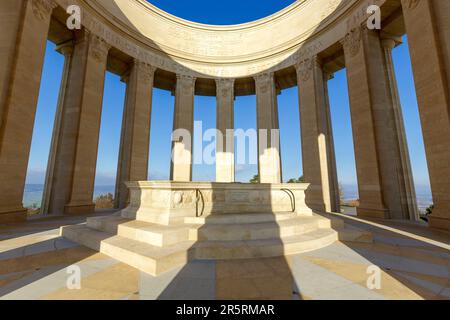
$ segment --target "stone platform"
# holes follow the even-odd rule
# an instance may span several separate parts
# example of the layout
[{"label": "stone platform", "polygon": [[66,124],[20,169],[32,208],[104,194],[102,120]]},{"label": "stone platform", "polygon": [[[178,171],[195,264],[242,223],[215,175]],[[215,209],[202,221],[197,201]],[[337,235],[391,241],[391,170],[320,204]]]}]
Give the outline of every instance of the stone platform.
[{"label": "stone platform", "polygon": [[305,193],[309,184],[248,184],[148,182],[127,183],[130,190],[130,205],[125,209],[111,216],[87,218],[87,224],[61,227],[61,235],[71,240],[91,248],[152,275],[158,275],[193,260],[223,260],[277,257],[315,250],[329,245],[338,240],[368,242],[372,241],[371,234],[354,228],[346,228],[342,219],[327,217],[313,213],[305,204]]},{"label": "stone platform", "polygon": [[[75,225],[85,222],[87,217],[112,215],[113,211],[102,210],[88,216],[73,216],[43,217],[18,224],[0,226],[0,299],[91,300],[106,299],[129,300],[165,300],[254,299],[301,299],[305,300],[342,299],[450,299],[450,243],[448,234],[428,228],[424,223],[410,223],[387,220],[374,223],[356,218],[332,214],[344,220],[346,227],[353,226],[373,234],[373,243],[338,241],[321,249],[282,257],[230,260],[196,260],[157,276],[150,275],[108,256],[72,242],[59,236],[59,227],[65,225]],[[381,289],[370,290],[366,285],[368,267],[379,266],[382,272]],[[81,273],[81,289],[76,290],[66,287],[74,266],[79,266]]]}]

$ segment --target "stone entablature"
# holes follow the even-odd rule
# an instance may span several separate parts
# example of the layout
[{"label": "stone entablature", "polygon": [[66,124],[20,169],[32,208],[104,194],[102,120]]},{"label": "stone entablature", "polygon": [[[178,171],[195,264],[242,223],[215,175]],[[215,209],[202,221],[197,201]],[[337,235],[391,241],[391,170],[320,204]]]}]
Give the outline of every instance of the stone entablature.
[{"label": "stone entablature", "polygon": [[278,13],[256,21],[239,25],[223,26],[206,25],[190,22],[170,15],[143,0],[55,0],[63,8],[76,3],[83,7],[82,25],[104,39],[112,46],[131,56],[161,69],[175,73],[193,74],[198,77],[225,77],[234,78],[251,76],[266,71],[277,71],[294,65],[305,58],[315,55],[342,39],[354,25],[363,23],[367,18],[366,8],[371,4],[383,5],[386,0],[308,0],[298,1]]}]

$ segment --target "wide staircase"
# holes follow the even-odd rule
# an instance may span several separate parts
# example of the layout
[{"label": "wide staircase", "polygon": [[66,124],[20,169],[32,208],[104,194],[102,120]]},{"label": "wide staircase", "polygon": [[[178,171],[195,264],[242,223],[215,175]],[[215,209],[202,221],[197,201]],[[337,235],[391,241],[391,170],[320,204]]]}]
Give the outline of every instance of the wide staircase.
[{"label": "wide staircase", "polygon": [[315,250],[329,245],[338,240],[372,242],[371,234],[360,230],[346,227],[341,219],[316,215],[301,215],[296,213],[282,212],[276,213],[216,214],[203,217],[186,217],[166,225],[146,221],[145,216],[138,219],[123,218],[119,213],[109,216],[88,218],[86,224],[62,227],[61,232],[62,236],[130,265],[140,270],[155,276],[196,259],[205,259],[209,260],[262,258],[289,255]]}]

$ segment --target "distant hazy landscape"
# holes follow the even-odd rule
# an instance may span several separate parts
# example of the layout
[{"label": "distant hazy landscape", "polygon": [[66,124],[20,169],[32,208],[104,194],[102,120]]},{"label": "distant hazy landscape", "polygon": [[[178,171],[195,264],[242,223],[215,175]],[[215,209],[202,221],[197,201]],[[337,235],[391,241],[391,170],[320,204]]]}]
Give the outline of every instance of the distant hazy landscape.
[{"label": "distant hazy landscape", "polygon": [[[25,187],[24,197],[23,202],[25,207],[35,207],[39,208],[41,205],[44,187],[44,185],[40,184],[27,184]],[[115,186],[96,186],[94,190],[94,199],[100,195],[110,193],[114,194],[115,190]]]},{"label": "distant hazy landscape", "polygon": [[[39,208],[41,205],[43,190],[44,185],[40,184],[27,184],[25,188],[24,199],[24,207],[34,207]],[[428,187],[424,186],[425,187],[416,187],[416,191],[418,202],[419,209],[423,210],[429,206],[432,202],[431,194]],[[358,199],[358,193],[356,185],[343,185],[344,196],[344,200],[346,201]],[[114,194],[115,186],[96,186],[94,190],[94,198],[104,194],[110,193]]]}]

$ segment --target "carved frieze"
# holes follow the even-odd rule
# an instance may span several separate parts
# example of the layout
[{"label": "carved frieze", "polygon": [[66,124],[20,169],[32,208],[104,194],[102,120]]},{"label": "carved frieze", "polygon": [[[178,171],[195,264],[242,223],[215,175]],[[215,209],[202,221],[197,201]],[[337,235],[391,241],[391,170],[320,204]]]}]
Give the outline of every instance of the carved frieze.
[{"label": "carved frieze", "polygon": [[[105,23],[104,18],[108,18],[109,13],[98,16],[94,11],[102,7],[109,7],[105,3],[84,9],[82,24],[93,33],[102,38],[105,42],[136,59],[161,69],[178,74],[191,74],[196,77],[222,77],[226,78],[250,76],[265,72],[273,72],[294,65],[304,58],[297,59],[299,54],[294,54],[294,48],[302,48],[300,55],[311,56],[304,51],[313,50],[315,55],[336,39],[325,34],[334,30],[326,31],[315,39],[309,39],[306,34],[312,29],[305,30],[305,36],[299,36],[289,44],[289,49],[275,54],[254,59],[247,55],[244,61],[235,62],[231,61],[227,64],[221,64],[205,59],[184,59],[183,54],[186,48],[177,50],[181,55],[165,52],[164,46],[160,46],[158,51],[147,45],[144,39],[128,37],[127,30],[117,30],[117,24]],[[176,36],[184,37],[195,44],[196,49],[204,51],[196,52],[192,54],[208,57],[218,55],[218,50],[224,57],[235,56],[236,49],[232,49],[246,39],[246,31],[239,29],[233,30],[233,37],[228,37],[215,32],[191,32],[185,33],[182,28],[176,28]],[[326,15],[331,14],[338,8],[347,8],[354,0],[324,0],[323,11]],[[56,1],[62,6],[75,3],[84,6],[84,1],[76,0],[28,0],[32,1]],[[204,41],[208,43],[209,47],[199,46],[197,44]],[[342,31],[337,31],[338,37],[343,37]],[[372,0],[379,4],[385,0]],[[355,15],[356,10],[352,9],[350,15]],[[365,17],[358,13],[358,20]],[[151,39],[158,46],[157,39]],[[173,35],[168,32],[168,37]],[[419,0],[409,0],[415,2]],[[322,11],[318,17],[320,18]]]}]

